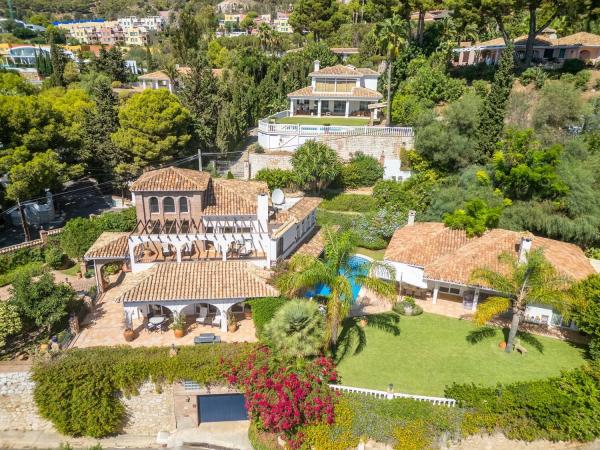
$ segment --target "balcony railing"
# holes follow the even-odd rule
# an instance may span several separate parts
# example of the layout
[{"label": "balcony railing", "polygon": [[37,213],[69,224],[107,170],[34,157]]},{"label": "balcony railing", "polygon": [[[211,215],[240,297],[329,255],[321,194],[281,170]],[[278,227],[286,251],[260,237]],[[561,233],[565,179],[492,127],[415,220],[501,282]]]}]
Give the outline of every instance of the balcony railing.
[{"label": "balcony railing", "polygon": [[271,123],[271,120],[285,117],[289,117],[289,111],[282,111],[259,121],[258,131],[269,134],[300,135],[310,136],[327,134],[330,135],[354,135],[377,136],[389,136],[414,137],[414,132],[412,127],[391,127],[369,126],[352,126],[330,125],[310,125]]}]

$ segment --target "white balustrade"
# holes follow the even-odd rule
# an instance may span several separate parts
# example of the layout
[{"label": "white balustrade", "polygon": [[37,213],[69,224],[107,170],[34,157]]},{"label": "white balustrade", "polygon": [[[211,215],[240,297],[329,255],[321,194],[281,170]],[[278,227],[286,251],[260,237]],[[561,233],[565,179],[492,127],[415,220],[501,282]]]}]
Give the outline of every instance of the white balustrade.
[{"label": "white balustrade", "polygon": [[360,394],[382,399],[407,398],[418,401],[422,401],[432,403],[436,405],[442,405],[450,407],[456,406],[456,401],[457,400],[443,397],[435,397],[418,395],[401,393],[396,393],[376,390],[361,388],[338,385],[330,385],[331,389],[342,392]]}]

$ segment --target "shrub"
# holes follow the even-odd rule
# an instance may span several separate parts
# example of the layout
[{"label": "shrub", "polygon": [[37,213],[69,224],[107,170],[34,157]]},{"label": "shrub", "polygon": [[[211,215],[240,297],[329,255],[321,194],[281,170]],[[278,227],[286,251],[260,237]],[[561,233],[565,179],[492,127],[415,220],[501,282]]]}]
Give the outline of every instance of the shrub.
[{"label": "shrub", "polygon": [[476,94],[481,97],[484,98],[489,94],[491,88],[490,83],[489,83],[484,80],[475,80],[472,82],[472,86]]},{"label": "shrub", "polygon": [[203,385],[224,382],[223,368],[247,357],[253,346],[249,344],[233,344],[224,343],[209,347],[204,346],[184,346],[180,348],[176,358],[169,357],[169,348],[157,348],[101,347],[86,349],[73,349],[48,361],[40,361],[34,367],[32,377],[35,383],[34,399],[41,415],[52,422],[58,431],[64,434],[74,436],[82,435],[100,438],[120,431],[125,420],[125,409],[120,399],[121,395],[136,395],[141,384],[148,380],[169,383],[184,380],[191,380]]},{"label": "shrub", "polygon": [[251,444],[253,450],[280,450],[276,434],[257,430],[256,424],[250,424],[248,433],[248,437]]},{"label": "shrub", "polygon": [[16,306],[6,301],[0,301],[0,350],[6,345],[6,338],[12,335],[19,333],[22,329],[22,325],[18,310]]},{"label": "shrub", "polygon": [[587,85],[591,78],[591,71],[587,70],[582,70],[575,74],[567,73],[561,76],[561,80],[566,82],[571,83],[578,89],[586,90]]},{"label": "shrub", "polygon": [[290,360],[296,358],[301,359],[319,354],[323,347],[325,327],[324,318],[316,302],[304,299],[295,299],[287,302],[275,312],[273,319],[266,324],[263,331],[263,337],[278,356]]},{"label": "shrub", "polygon": [[384,168],[374,157],[359,153],[353,156],[350,162],[342,167],[341,172],[341,178],[343,186],[347,188],[354,188],[373,185],[379,180],[383,178]]},{"label": "shrub", "polygon": [[113,275],[117,273],[121,270],[121,263],[115,262],[111,262],[113,263],[109,263],[104,266],[103,267],[104,273],[107,275]]},{"label": "shrub", "polygon": [[24,265],[18,267],[7,273],[0,274],[0,287],[12,284],[19,274],[24,273],[28,273],[32,276],[36,276],[41,275],[44,271],[44,264],[40,262],[31,262]]},{"label": "shrub", "polygon": [[231,365],[226,373],[229,383],[236,386],[244,392],[248,414],[259,429],[285,435],[291,448],[298,448],[302,443],[302,435],[298,433],[303,426],[321,423],[332,424],[334,417],[334,396],[327,384],[338,380],[331,359],[320,357],[306,363],[300,368],[293,370],[273,362],[271,353],[266,346],[258,349],[242,361]]},{"label": "shrub", "polygon": [[342,397],[337,402],[334,409],[335,413],[335,421],[331,424],[318,424],[305,427],[302,431],[305,443],[312,448],[317,449],[340,450],[345,450],[349,448],[355,448],[359,442],[359,438],[353,434],[353,422],[355,419],[355,414],[348,399]]},{"label": "shrub", "polygon": [[473,408],[474,412],[486,414],[485,424],[493,424],[495,420],[489,415],[495,415],[498,427],[510,439],[532,440],[541,438],[566,441],[573,440],[590,441],[600,436],[600,424],[597,420],[600,409],[600,369],[594,366],[584,367],[563,373],[560,377],[528,382],[522,382],[505,385],[500,384],[495,388],[480,387],[473,385],[452,385],[446,391],[447,396],[457,399],[461,406]]},{"label": "shrub", "polygon": [[44,262],[44,249],[40,247],[34,247],[32,248],[22,249],[0,256],[0,274],[4,274],[13,270],[20,266],[35,262]]},{"label": "shrub", "polygon": [[416,304],[414,299],[411,297],[406,297],[400,302],[396,302],[393,307],[394,311],[399,314],[409,316],[413,316],[422,315],[423,311],[422,307]]},{"label": "shrub", "polygon": [[62,267],[64,262],[64,254],[62,250],[56,246],[49,246],[45,251],[45,263],[49,266],[54,269],[58,269]]},{"label": "shrub", "polygon": [[547,78],[546,72],[542,69],[538,67],[532,67],[534,68],[529,68],[524,71],[521,76],[521,82],[523,85],[527,85],[533,82],[536,88],[537,89],[541,89],[543,86]]},{"label": "shrub", "polygon": [[367,248],[375,249],[376,246],[383,241],[388,242],[395,230],[404,225],[407,219],[407,212],[403,207],[389,208],[383,208],[372,214],[367,214],[355,221],[353,230],[355,235],[358,236],[361,242],[369,245]]},{"label": "shrub", "polygon": [[301,145],[294,153],[292,160],[292,164],[297,182],[301,188],[313,191],[319,191],[325,188],[339,175],[341,168],[337,153],[332,148],[321,142],[310,140]]},{"label": "shrub", "polygon": [[376,210],[377,206],[376,200],[371,195],[347,194],[340,194],[328,199],[324,200],[319,207],[329,211],[340,211],[363,212],[372,212]]},{"label": "shrub", "polygon": [[430,433],[426,424],[423,420],[419,419],[408,421],[408,422],[396,428],[393,433],[393,436],[397,443],[394,446],[394,450],[419,450],[430,447],[431,443]]},{"label": "shrub", "polygon": [[294,173],[290,170],[278,169],[272,169],[264,168],[257,173],[255,178],[256,180],[266,182],[270,190],[278,188],[282,189],[294,187],[297,183]]},{"label": "shrub", "polygon": [[235,178],[232,172],[229,170],[226,175],[226,179],[235,179]]},{"label": "shrub", "polygon": [[585,65],[585,62],[579,59],[566,59],[563,64],[562,69],[563,72],[574,74],[584,69]]},{"label": "shrub", "polygon": [[260,337],[265,326],[273,317],[278,309],[282,307],[285,303],[285,299],[280,297],[266,297],[252,300],[248,303],[251,305],[253,321],[255,326],[257,336]]}]

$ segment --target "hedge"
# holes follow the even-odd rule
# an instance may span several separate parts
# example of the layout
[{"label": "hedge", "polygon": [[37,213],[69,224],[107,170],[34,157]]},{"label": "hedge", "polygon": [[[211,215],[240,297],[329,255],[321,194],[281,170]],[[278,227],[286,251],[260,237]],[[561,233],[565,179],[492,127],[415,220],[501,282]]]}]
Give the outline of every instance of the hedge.
[{"label": "hedge", "polygon": [[254,348],[253,344],[241,343],[234,344],[222,343],[214,346],[187,346],[180,348],[176,357],[170,357],[168,348],[101,347],[86,349],[73,349],[48,361],[43,361],[34,366],[32,378],[35,383],[34,399],[41,416],[51,421],[58,431],[67,435],[99,438],[119,432],[122,428],[125,418],[125,408],[120,399],[121,395],[136,395],[140,385],[146,381],[152,381],[158,385],[183,380],[190,380],[205,385],[225,383],[223,367],[241,360]]},{"label": "hedge", "polygon": [[446,389],[446,396],[458,399],[460,406],[472,410],[465,428],[468,433],[484,431],[502,431],[508,438],[530,441],[538,439],[546,439],[554,441],[591,441],[600,436],[600,369],[596,364],[565,372],[559,377],[527,382],[522,382],[505,385],[499,384],[495,387],[483,387],[470,384],[455,384]]},{"label": "hedge", "polygon": [[285,299],[281,297],[266,297],[262,298],[258,298],[250,301],[252,312],[252,316],[256,331],[257,337],[260,337],[265,325],[272,319],[278,309],[285,303]]},{"label": "hedge", "polygon": [[320,208],[330,211],[361,212],[372,212],[377,210],[377,202],[371,195],[347,194],[340,194],[329,199],[324,200],[320,205]]}]

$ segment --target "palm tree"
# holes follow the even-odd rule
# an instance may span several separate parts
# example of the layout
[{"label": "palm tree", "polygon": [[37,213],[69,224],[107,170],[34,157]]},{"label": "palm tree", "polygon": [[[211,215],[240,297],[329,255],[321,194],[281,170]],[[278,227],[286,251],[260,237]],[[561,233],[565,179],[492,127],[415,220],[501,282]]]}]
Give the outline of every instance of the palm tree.
[{"label": "palm tree", "polygon": [[166,74],[170,81],[172,88],[174,94],[177,91],[179,82],[179,72],[177,66],[173,61],[169,61],[163,65],[162,70]]},{"label": "palm tree", "polygon": [[270,47],[273,36],[273,29],[269,25],[265,23],[261,23],[258,28],[258,38],[260,43],[261,49],[264,51]]},{"label": "palm tree", "polygon": [[[330,228],[323,229],[325,245],[324,255],[323,259],[311,256],[297,254],[292,257],[289,263],[289,270],[277,277],[276,283],[281,292],[288,296],[294,296],[302,294],[318,285],[327,285],[331,291],[327,300],[327,311],[325,341],[335,348],[341,323],[349,313],[353,300],[352,287],[349,280],[344,274],[352,271],[360,273],[354,277],[357,285],[363,286],[391,301],[395,301],[397,294],[395,280],[395,275],[393,270],[383,263],[374,261],[358,268],[354,267],[350,260],[354,246],[351,233],[347,232],[340,233]],[[387,280],[376,277],[375,273],[386,274]]]},{"label": "palm tree", "polygon": [[388,68],[387,99],[387,121],[388,127],[391,122],[391,90],[392,64],[399,54],[401,49],[406,43],[409,36],[409,24],[399,16],[395,15],[377,24],[375,31],[379,44],[386,55]]},{"label": "palm tree", "polygon": [[518,329],[528,304],[537,303],[550,306],[559,311],[565,311],[571,300],[568,293],[571,282],[568,278],[560,274],[556,270],[547,260],[541,248],[529,252],[525,261],[521,261],[516,257],[507,253],[499,255],[499,262],[507,268],[506,272],[500,273],[487,268],[479,268],[474,270],[471,276],[472,282],[489,288],[501,294],[497,296],[490,297],[484,302],[479,304],[474,316],[475,322],[479,325],[483,325],[496,315],[510,310],[512,314],[512,320],[506,348],[506,352],[511,352]]}]

